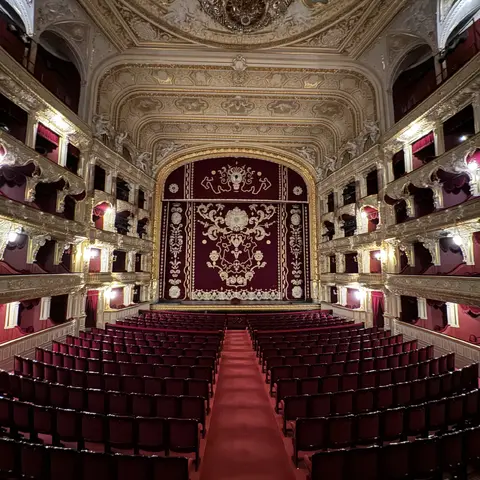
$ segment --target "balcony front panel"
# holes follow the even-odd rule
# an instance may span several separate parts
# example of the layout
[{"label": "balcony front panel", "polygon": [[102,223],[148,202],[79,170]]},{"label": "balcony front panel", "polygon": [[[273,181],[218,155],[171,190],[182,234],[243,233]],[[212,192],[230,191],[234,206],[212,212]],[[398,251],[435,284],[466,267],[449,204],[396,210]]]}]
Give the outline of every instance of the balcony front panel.
[{"label": "balcony front panel", "polygon": [[480,277],[440,276],[419,275],[415,276],[407,275],[387,275],[386,286],[390,292],[396,295],[403,295],[430,299],[445,302],[449,302],[476,306],[480,306]]},{"label": "balcony front panel", "polygon": [[61,295],[77,292],[85,285],[84,280],[84,275],[80,273],[71,273],[67,274],[42,274],[20,275],[6,275],[0,276],[0,303],[4,304],[13,301]]}]

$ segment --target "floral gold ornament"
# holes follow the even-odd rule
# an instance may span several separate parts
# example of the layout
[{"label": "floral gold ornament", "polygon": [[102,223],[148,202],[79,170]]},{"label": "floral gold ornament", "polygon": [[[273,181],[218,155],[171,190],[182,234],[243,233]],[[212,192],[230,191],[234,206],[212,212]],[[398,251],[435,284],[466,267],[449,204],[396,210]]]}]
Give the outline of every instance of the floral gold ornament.
[{"label": "floral gold ornament", "polygon": [[270,229],[276,223],[273,219],[277,212],[275,205],[263,205],[252,204],[248,206],[248,212],[238,207],[231,208],[225,213],[226,205],[220,204],[202,204],[197,207],[197,212],[201,218],[198,222],[203,228],[202,234],[215,244],[215,248],[210,252],[207,264],[209,268],[217,270],[219,276],[227,287],[246,287],[253,278],[257,270],[262,269],[267,265],[262,252],[259,247],[259,243],[271,235]]},{"label": "floral gold ornament", "polygon": [[269,0],[199,0],[202,10],[217,22],[229,30],[242,33],[251,33],[266,27],[286,14],[292,0],[277,0],[273,1]]}]

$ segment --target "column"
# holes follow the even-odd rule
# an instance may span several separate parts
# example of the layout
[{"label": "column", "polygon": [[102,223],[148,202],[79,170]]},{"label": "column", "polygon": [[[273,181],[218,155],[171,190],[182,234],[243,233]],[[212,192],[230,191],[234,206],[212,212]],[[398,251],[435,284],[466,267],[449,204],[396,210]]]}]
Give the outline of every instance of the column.
[{"label": "column", "polygon": [[357,200],[366,196],[367,196],[367,187],[365,175],[361,174],[363,175],[357,175],[355,178],[357,186],[358,184],[357,196]]},{"label": "column", "polygon": [[443,127],[443,123],[439,120],[438,119],[435,123],[433,130],[434,136],[435,153],[437,157],[445,153],[445,143]]},{"label": "column", "polygon": [[40,316],[39,320],[43,321],[48,319],[50,317],[51,301],[51,297],[43,297],[41,298],[40,309]]},{"label": "column", "polygon": [[337,286],[338,296],[338,303],[343,306],[347,304],[347,288],[344,286]]},{"label": "column", "polygon": [[475,133],[479,133],[480,131],[480,93],[476,92],[473,96],[472,100],[472,104],[474,116],[474,123]]},{"label": "column", "polygon": [[418,314],[420,319],[427,319],[428,317],[427,310],[427,306],[426,299],[421,297],[417,297],[417,302]]},{"label": "column", "polygon": [[448,325],[451,327],[455,328],[459,328],[458,308],[458,304],[449,302],[446,303],[447,309],[447,317]]},{"label": "column", "polygon": [[405,170],[407,174],[413,170],[413,157],[412,148],[411,144],[404,144],[404,149],[403,147],[404,153]]},{"label": "column", "polygon": [[27,126],[25,144],[30,147],[34,149],[35,149],[36,138],[38,125],[38,121],[35,115],[33,114],[29,114],[28,117],[27,122]]},{"label": "column", "polygon": [[343,253],[336,253],[336,265],[337,273],[345,273],[345,257]]},{"label": "column", "polygon": [[59,135],[58,156],[58,164],[61,166],[65,167],[66,165],[68,146],[68,141],[66,137],[62,135],[60,137]]}]

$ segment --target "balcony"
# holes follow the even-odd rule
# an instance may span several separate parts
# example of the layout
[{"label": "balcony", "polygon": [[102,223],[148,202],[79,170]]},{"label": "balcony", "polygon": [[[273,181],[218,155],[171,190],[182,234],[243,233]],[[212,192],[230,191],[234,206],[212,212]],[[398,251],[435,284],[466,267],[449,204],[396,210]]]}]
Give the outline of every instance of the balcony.
[{"label": "balcony", "polygon": [[[22,167],[29,164],[35,164],[35,172],[27,181],[27,190],[32,191],[38,183],[55,183],[61,180],[65,181],[65,186],[62,191],[66,195],[76,196],[86,191],[85,180],[54,162],[36,152],[7,133],[0,130],[0,145],[5,151],[2,161],[2,165],[7,165],[10,167]],[[27,191],[26,196],[32,196],[32,194]]]},{"label": "balcony", "polygon": [[114,281],[122,283],[134,283],[136,280],[136,273],[134,272],[114,272],[110,275],[112,275],[113,281]]},{"label": "balcony", "polygon": [[151,279],[151,273],[149,272],[137,272],[135,273],[136,279],[135,277],[136,282],[141,283],[146,283],[150,281]]},{"label": "balcony", "polygon": [[96,242],[111,244],[117,246],[119,248],[135,250],[135,251],[149,253],[153,250],[153,242],[139,238],[101,230],[91,228],[89,237],[92,244]]},{"label": "balcony", "polygon": [[468,167],[464,159],[476,149],[480,149],[480,133],[478,133],[461,144],[420,167],[407,173],[401,177],[388,184],[383,194],[393,199],[399,199],[403,193],[407,185],[411,184],[416,187],[420,188],[424,188],[429,185],[433,187],[435,182],[432,180],[432,176],[440,169],[457,173],[463,172],[468,173]]},{"label": "balcony", "polygon": [[86,281],[88,286],[99,286],[112,283],[113,279],[112,274],[111,272],[102,272],[98,273],[88,273],[86,277]]},{"label": "balcony", "polygon": [[81,289],[84,285],[83,274],[79,273],[72,273],[68,274],[54,274],[50,275],[46,274],[40,275],[33,274],[29,275],[12,275],[0,276],[0,304],[8,303],[19,299],[29,299],[73,293]]},{"label": "balcony", "polygon": [[[478,69],[478,61],[480,57],[480,53],[476,53],[476,55],[456,73],[437,86],[436,90],[432,93],[424,100],[416,106],[400,120],[394,124],[390,130],[384,134],[385,143],[390,142],[394,143],[397,139],[407,132],[409,128],[412,124],[421,124],[425,122],[433,122],[439,117],[435,108],[444,105],[446,109],[450,102],[455,103],[455,98],[461,95],[464,89],[474,82]],[[403,147],[403,142],[399,142],[398,146],[393,148],[392,153]],[[476,87],[472,84],[473,91]]]},{"label": "balcony", "polygon": [[[7,79],[2,85],[7,96],[18,99],[20,106],[26,110],[29,111],[33,103],[39,103],[38,111],[46,112],[45,117],[52,118],[60,116],[62,121],[70,132],[74,132],[84,136],[86,138],[90,129],[67,105],[60,100],[27,70],[3,49],[0,46],[0,73]],[[15,72],[15,76],[12,76],[12,72]]]},{"label": "balcony", "polygon": [[321,274],[321,283],[324,284],[346,285],[359,284],[367,288],[375,289],[379,289],[383,288],[385,281],[385,275],[381,274],[358,273],[354,274],[346,273],[338,273],[334,274],[330,273]]},{"label": "balcony", "polygon": [[402,295],[426,298],[446,302],[450,302],[476,306],[480,306],[480,277],[436,276],[420,275],[416,276],[404,275],[388,275],[387,278],[386,286],[390,292],[396,295]]}]

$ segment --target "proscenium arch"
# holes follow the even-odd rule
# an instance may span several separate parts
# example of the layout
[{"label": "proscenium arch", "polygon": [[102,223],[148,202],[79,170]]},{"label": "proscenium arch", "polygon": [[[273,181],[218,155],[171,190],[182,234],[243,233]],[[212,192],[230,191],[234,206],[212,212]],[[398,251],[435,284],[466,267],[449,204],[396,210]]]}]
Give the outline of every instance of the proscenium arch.
[{"label": "proscenium arch", "polygon": [[309,235],[310,257],[310,284],[313,300],[316,301],[318,297],[319,285],[317,245],[318,234],[317,215],[317,196],[315,174],[312,166],[307,166],[301,158],[293,154],[279,153],[263,149],[235,147],[203,149],[197,151],[170,156],[157,173],[153,211],[154,225],[153,276],[153,287],[158,300],[159,265],[160,257],[162,213],[163,195],[166,180],[173,171],[184,165],[198,161],[214,158],[231,158],[242,157],[273,162],[290,168],[302,177],[307,187],[307,194],[309,209],[309,220],[310,224]]}]

